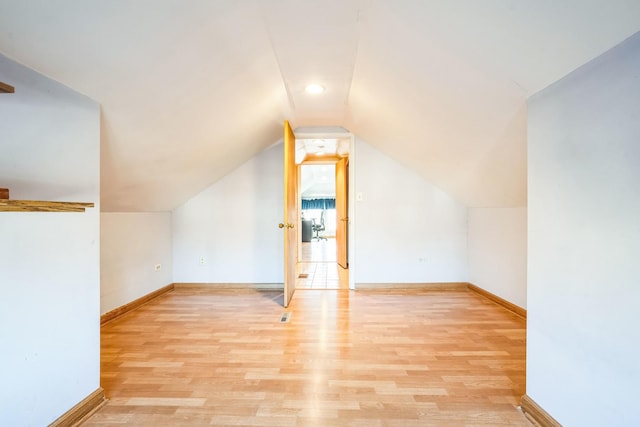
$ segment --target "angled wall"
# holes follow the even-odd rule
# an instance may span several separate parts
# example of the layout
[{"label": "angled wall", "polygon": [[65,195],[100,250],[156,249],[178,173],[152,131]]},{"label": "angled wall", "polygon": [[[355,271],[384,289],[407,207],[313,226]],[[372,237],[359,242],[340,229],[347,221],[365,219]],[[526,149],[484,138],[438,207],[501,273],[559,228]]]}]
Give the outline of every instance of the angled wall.
[{"label": "angled wall", "polygon": [[0,187],[9,187],[12,199],[25,199],[93,202],[97,205],[83,213],[0,212],[0,337],[2,344],[0,355],[0,426],[42,426],[47,425],[99,388],[99,324],[100,280],[99,273],[100,223],[100,111],[97,103],[43,76],[0,55],[0,80],[15,86],[15,94],[0,95]]},{"label": "angled wall", "polygon": [[283,283],[283,232],[276,226],[283,218],[283,162],[282,145],[277,145],[262,152],[173,211],[172,216],[173,266],[173,282],[215,283]]},{"label": "angled wall", "polygon": [[526,308],[527,278],[527,208],[522,206],[517,208],[469,208],[468,237],[468,258],[470,279],[471,283],[504,299],[522,308]]},{"label": "angled wall", "polygon": [[638,311],[640,304],[640,219],[640,32],[536,95],[529,101],[528,166],[529,173],[528,278],[527,394],[562,424],[568,426],[640,426],[640,414],[634,409],[637,399],[639,342]]},{"label": "angled wall", "polygon": [[355,233],[356,246],[354,271],[356,283],[407,283],[468,282],[467,254],[467,211],[465,206],[412,171],[404,167],[369,144],[358,139],[356,143],[355,170]]},{"label": "angled wall", "polygon": [[171,213],[165,212],[143,213],[103,213],[101,215],[101,272],[101,295],[100,302],[102,314],[121,306],[170,284],[172,280]]},{"label": "angled wall", "polygon": [[[362,140],[356,140],[355,160],[350,167],[355,167],[355,191],[363,195],[362,201],[354,201],[355,257],[352,270],[356,283],[395,283],[456,282],[468,280],[466,253],[466,207]],[[172,215],[174,282],[221,283],[283,283],[283,251],[282,232],[276,227],[282,217],[282,145],[276,145],[258,155],[175,210]]]}]

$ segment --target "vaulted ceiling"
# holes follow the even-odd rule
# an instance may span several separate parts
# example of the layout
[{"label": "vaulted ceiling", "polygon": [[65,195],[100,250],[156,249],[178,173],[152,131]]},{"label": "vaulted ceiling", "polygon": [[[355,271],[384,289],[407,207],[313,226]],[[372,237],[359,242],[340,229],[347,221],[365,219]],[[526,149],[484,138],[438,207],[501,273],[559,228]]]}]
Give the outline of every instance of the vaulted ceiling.
[{"label": "vaulted ceiling", "polygon": [[[98,101],[102,106],[102,209],[109,211],[169,211],[281,138],[283,120],[288,119],[294,127],[341,126],[365,140],[470,206],[526,206],[526,98],[640,30],[640,3],[636,0],[413,0],[15,0],[0,0],[0,52]],[[327,91],[318,97],[307,94],[303,89],[310,81],[322,84]]]}]

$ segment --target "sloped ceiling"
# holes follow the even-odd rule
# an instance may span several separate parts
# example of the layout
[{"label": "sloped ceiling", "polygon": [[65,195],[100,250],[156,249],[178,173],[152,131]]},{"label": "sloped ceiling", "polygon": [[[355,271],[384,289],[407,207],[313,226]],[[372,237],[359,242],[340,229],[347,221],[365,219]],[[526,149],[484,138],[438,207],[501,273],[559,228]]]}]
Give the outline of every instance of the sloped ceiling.
[{"label": "sloped ceiling", "polygon": [[[281,138],[283,119],[289,119],[294,126],[343,126],[470,206],[522,206],[526,204],[526,98],[640,30],[640,3],[636,0],[441,1],[349,0],[108,0],[0,0],[0,52],[102,103],[102,209],[109,211],[169,211]],[[304,87],[312,80],[327,87],[322,96],[305,94]]]}]

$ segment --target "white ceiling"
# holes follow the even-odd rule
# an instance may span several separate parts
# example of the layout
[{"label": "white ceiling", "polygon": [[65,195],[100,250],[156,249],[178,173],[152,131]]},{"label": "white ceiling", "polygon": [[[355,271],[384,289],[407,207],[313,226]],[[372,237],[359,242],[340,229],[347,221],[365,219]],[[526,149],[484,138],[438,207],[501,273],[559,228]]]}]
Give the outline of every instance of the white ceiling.
[{"label": "white ceiling", "polygon": [[[636,0],[484,0],[305,0],[0,0],[0,49],[2,53],[93,98],[102,104],[102,209],[110,211],[169,211],[282,137],[282,120],[289,119],[294,126],[341,126],[369,142],[470,206],[521,206],[526,204],[526,98],[640,30],[640,3]],[[328,88],[322,96],[307,95],[303,88],[313,80]]]}]

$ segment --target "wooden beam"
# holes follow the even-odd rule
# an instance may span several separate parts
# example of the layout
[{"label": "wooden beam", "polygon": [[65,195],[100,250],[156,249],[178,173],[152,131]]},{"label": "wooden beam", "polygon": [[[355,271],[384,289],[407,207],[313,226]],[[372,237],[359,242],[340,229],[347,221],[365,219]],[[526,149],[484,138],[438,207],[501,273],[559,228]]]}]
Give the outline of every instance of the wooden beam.
[{"label": "wooden beam", "polygon": [[14,93],[15,91],[14,87],[4,83],[0,82],[0,93]]},{"label": "wooden beam", "polygon": [[74,208],[54,207],[56,208],[34,206],[30,207],[15,206],[9,205],[0,205],[0,212],[83,212],[86,210],[82,208]]},{"label": "wooden beam", "polygon": [[333,164],[343,158],[337,155],[321,155],[323,156],[312,154],[307,154],[304,159],[302,163],[307,164]]},{"label": "wooden beam", "polygon": [[62,202],[44,201],[22,200],[16,200],[0,199],[0,212],[84,212],[86,208],[94,207],[94,203],[76,202]]}]

